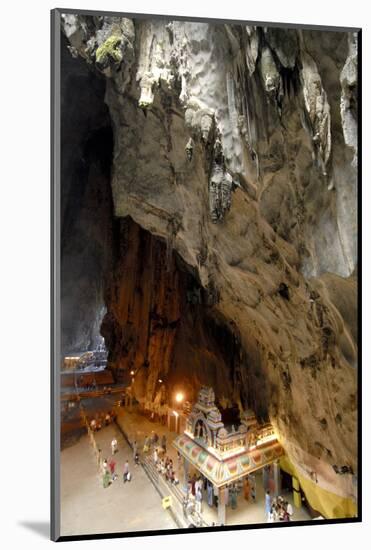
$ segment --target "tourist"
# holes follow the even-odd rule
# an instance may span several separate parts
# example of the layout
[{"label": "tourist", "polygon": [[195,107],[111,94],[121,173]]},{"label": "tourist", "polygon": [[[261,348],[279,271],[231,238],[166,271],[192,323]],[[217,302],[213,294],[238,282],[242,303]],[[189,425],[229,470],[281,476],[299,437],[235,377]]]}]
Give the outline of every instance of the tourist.
[{"label": "tourist", "polygon": [[170,473],[169,480],[172,484],[177,485],[179,482],[180,481],[176,478],[174,470],[171,470]]},{"label": "tourist", "polygon": [[279,519],[279,514],[278,507],[277,503],[275,499],[274,498],[272,503],[271,510],[271,511],[273,522],[277,522]]},{"label": "tourist", "polygon": [[200,477],[198,477],[195,483],[195,491],[196,493],[199,488],[202,490],[202,481]]},{"label": "tourist", "polygon": [[278,503],[278,517],[280,521],[287,521],[287,519],[285,519],[286,513],[285,503],[282,497],[278,497],[277,501]]},{"label": "tourist", "polygon": [[111,479],[110,474],[108,470],[105,470],[103,474],[103,488],[107,488],[110,484],[111,483]]},{"label": "tourist", "polygon": [[195,496],[196,506],[196,511],[200,514],[201,514],[202,504],[202,491],[200,487],[198,485]]},{"label": "tourist", "polygon": [[157,448],[155,448],[153,454],[153,458],[155,465],[157,465],[158,459],[158,455]]},{"label": "tourist", "polygon": [[123,474],[123,482],[130,481],[130,477],[129,464],[127,460],[126,460],[124,465]]},{"label": "tourist", "polygon": [[255,503],[256,499],[256,483],[255,476],[252,476],[251,479],[251,497],[253,502]]},{"label": "tourist", "polygon": [[112,480],[113,482],[116,478],[115,469],[116,463],[112,457],[111,459],[108,465],[109,465],[110,472],[111,474]]},{"label": "tourist", "polygon": [[137,451],[134,458],[135,464],[135,466],[138,466],[139,464],[139,455]]},{"label": "tourist", "polygon": [[107,413],[105,417],[105,425],[108,426],[111,422],[111,418],[109,413]]},{"label": "tourist", "polygon": [[170,464],[169,462],[165,471],[165,477],[167,481],[169,481],[171,476],[172,469]]},{"label": "tourist", "polygon": [[269,490],[267,490],[265,494],[265,512],[267,519],[269,518],[271,507],[271,498]]},{"label": "tourist", "polygon": [[150,437],[146,436],[144,441],[143,452],[143,453],[147,453],[149,450],[149,438]]},{"label": "tourist", "polygon": [[194,497],[195,495],[196,490],[195,487],[196,481],[196,477],[194,474],[191,480],[191,493]]},{"label": "tourist", "polygon": [[166,453],[167,451],[167,443],[165,433],[162,437],[161,441],[161,445],[163,449],[163,452]]},{"label": "tourist", "polygon": [[284,501],[283,506],[283,521],[290,521],[290,515],[288,511],[288,505],[289,505],[288,501]]},{"label": "tourist", "polygon": [[108,471],[108,463],[106,458],[105,458],[102,464],[102,471],[103,473],[107,471]]},{"label": "tourist", "polygon": [[274,511],[272,506],[268,514],[267,518],[267,522],[270,523],[275,521],[274,516]]},{"label": "tourist", "polygon": [[237,507],[237,488],[235,484],[233,484],[230,490],[230,495],[231,507],[232,509],[236,509]]},{"label": "tourist", "polygon": [[111,442],[111,446],[112,454],[113,456],[118,450],[118,443],[115,437]]},{"label": "tourist", "polygon": [[289,519],[290,521],[293,515],[293,508],[290,502],[288,502],[287,505],[287,512],[289,516]]},{"label": "tourist", "polygon": [[210,484],[209,480],[206,485],[207,497],[207,502],[210,507],[212,507],[213,503],[213,487],[211,482]]},{"label": "tourist", "polygon": [[132,446],[133,452],[133,457],[135,461],[135,457],[137,453],[138,447],[137,442],[135,439]]},{"label": "tourist", "polygon": [[247,501],[251,500],[250,499],[250,483],[248,477],[246,477],[244,481],[243,489],[244,491],[244,499]]}]

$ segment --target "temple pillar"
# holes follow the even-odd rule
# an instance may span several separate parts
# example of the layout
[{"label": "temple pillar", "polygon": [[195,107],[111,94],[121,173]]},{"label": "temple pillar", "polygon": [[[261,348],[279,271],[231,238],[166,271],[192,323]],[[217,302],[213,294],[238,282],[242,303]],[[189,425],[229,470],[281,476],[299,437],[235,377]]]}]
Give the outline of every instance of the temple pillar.
[{"label": "temple pillar", "polygon": [[277,497],[281,492],[281,481],[280,466],[278,461],[276,461],[273,465],[273,473],[275,492],[275,496]]},{"label": "temple pillar", "polygon": [[265,466],[264,465],[262,472],[262,478],[264,491],[266,491],[269,487],[269,472],[267,467]]},{"label": "temple pillar", "polygon": [[226,523],[226,514],[225,493],[225,487],[221,487],[218,491],[218,524],[221,525],[225,525]]}]

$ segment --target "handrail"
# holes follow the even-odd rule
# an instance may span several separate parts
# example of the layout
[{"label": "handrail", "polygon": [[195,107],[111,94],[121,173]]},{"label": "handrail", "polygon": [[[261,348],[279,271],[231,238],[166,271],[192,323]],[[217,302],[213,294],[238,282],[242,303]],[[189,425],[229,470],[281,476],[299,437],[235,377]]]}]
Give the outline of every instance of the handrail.
[{"label": "handrail", "polygon": [[[148,456],[143,459],[143,462],[148,468],[151,471],[153,480],[158,483],[158,479],[161,479],[166,485],[172,496],[176,498],[179,502],[183,509],[184,517],[189,521],[187,510],[185,504],[187,498],[182,492],[177,485],[174,485],[170,482],[158,472],[155,463],[151,457]],[[201,527],[208,527],[210,526],[204,519],[202,515],[198,511],[194,510],[191,516],[192,523],[196,523],[196,526]]]}]

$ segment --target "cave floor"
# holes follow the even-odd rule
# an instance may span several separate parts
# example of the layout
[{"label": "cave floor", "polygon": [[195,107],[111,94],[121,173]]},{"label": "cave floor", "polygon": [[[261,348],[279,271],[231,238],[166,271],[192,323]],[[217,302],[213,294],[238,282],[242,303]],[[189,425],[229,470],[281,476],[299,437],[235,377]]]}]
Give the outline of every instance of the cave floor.
[{"label": "cave floor", "polygon": [[[87,436],[83,436],[77,443],[61,452],[61,536],[71,535],[166,529],[173,529],[177,527],[169,512],[162,509],[160,496],[140,466],[135,467],[133,462],[132,451],[115,424],[104,428],[96,434],[96,440],[102,451],[103,458],[110,456],[110,446],[113,436],[117,438],[119,451],[115,457],[116,467],[119,477],[105,490],[102,485],[102,476],[98,474],[96,458],[92,447]],[[131,482],[123,484],[122,479],[124,459],[128,459],[133,478]]]},{"label": "cave floor", "polygon": [[[184,477],[183,467],[179,463],[177,459],[177,453],[175,449],[171,444],[177,435],[175,432],[170,432],[167,427],[159,423],[151,421],[134,409],[131,412],[129,408],[119,408],[117,421],[131,442],[137,441],[140,454],[142,454],[143,444],[145,437],[155,431],[159,436],[166,435],[167,443],[167,455],[172,458],[177,476],[181,481]],[[261,472],[256,472],[256,502],[246,502],[241,493],[238,497],[237,508],[233,510],[228,505],[226,509],[226,525],[237,525],[261,523],[266,523],[266,518],[264,508],[264,490]],[[307,521],[312,519],[305,508],[298,509],[294,505],[291,493],[283,493],[284,498],[292,504],[294,512],[293,517],[293,521]],[[210,508],[204,500],[202,507],[202,514],[205,521],[211,526],[213,522],[218,523],[217,512],[216,508]]]}]

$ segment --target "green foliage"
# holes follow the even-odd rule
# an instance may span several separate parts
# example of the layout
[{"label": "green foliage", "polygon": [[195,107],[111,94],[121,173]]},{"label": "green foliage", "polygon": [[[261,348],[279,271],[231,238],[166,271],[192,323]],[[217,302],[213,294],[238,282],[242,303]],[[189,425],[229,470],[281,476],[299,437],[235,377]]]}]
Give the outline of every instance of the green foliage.
[{"label": "green foliage", "polygon": [[119,63],[121,62],[123,58],[121,48],[122,38],[116,35],[111,35],[107,40],[100,45],[96,51],[96,61],[99,63],[103,63],[108,59],[106,58],[111,58],[114,62]]}]

